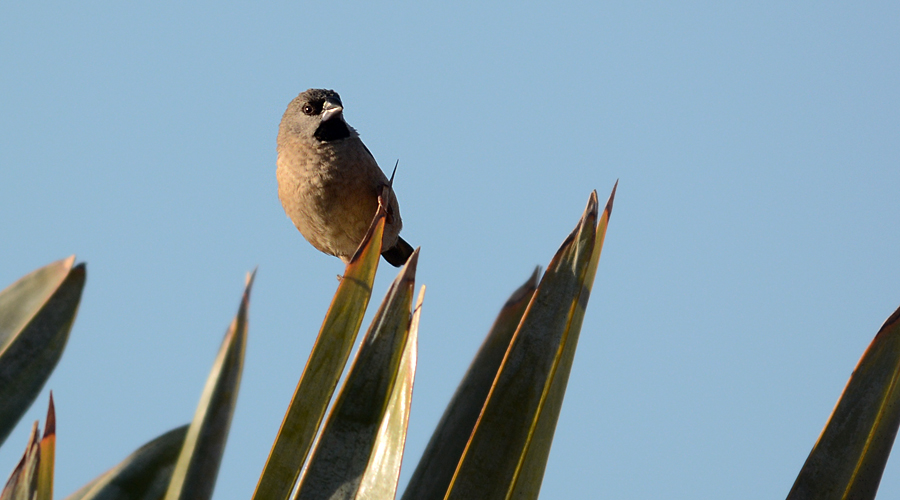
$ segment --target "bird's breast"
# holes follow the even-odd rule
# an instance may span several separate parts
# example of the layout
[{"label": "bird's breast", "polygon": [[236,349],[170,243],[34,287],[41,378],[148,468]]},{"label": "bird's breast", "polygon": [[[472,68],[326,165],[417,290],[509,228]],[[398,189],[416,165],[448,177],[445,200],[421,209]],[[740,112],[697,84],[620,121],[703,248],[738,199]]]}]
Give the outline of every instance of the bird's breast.
[{"label": "bird's breast", "polygon": [[[387,179],[361,141],[354,137],[337,141],[304,145],[296,141],[279,143],[277,165],[279,196],[287,214],[307,240],[320,250],[333,255],[349,257],[354,253],[365,233],[377,209],[377,200],[381,187],[387,184]],[[396,216],[394,224],[386,231],[384,244],[387,249],[394,244],[400,229],[399,208],[395,207]]]}]

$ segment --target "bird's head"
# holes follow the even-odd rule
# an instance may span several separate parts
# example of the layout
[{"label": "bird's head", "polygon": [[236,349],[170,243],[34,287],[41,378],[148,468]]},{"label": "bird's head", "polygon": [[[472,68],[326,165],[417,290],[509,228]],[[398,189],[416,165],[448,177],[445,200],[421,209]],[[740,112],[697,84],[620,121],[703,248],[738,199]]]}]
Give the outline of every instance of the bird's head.
[{"label": "bird's head", "polygon": [[345,121],[343,115],[343,106],[339,94],[333,90],[319,89],[309,89],[298,95],[289,105],[282,119],[281,127],[304,137],[309,137],[321,142],[330,142],[350,137],[355,132]]}]

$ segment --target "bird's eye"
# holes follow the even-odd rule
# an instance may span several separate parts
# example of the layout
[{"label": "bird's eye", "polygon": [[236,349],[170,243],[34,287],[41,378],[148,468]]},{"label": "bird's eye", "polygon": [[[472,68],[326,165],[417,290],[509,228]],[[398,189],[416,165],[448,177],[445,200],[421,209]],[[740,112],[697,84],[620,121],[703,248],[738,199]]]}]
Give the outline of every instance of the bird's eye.
[{"label": "bird's eye", "polygon": [[311,115],[314,114],[314,110],[312,106],[309,104],[305,104],[302,109],[302,112],[307,115]]}]

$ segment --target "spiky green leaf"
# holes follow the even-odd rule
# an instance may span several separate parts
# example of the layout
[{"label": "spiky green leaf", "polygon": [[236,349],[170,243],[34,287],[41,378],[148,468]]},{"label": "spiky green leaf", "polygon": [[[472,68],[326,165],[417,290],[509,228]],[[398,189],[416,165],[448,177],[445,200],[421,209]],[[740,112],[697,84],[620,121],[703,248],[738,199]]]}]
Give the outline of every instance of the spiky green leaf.
[{"label": "spiky green leaf", "polygon": [[237,401],[247,341],[247,321],[250,292],[256,271],[247,275],[245,287],[238,311],[226,333],[218,354],[208,378],[171,479],[165,498],[167,500],[206,500],[212,497],[234,410]]},{"label": "spiky green leaf", "polygon": [[160,500],[164,497],[172,476],[172,472],[185,440],[189,425],[186,424],[165,433],[142,446],[117,465],[69,496],[65,500]]},{"label": "spiky green leaf", "polygon": [[39,470],[39,462],[40,452],[38,423],[35,422],[25,451],[20,461],[11,474],[4,488],[0,494],[0,500],[31,500],[36,496]]},{"label": "spiky green leaf", "polygon": [[418,328],[425,288],[423,284],[418,296],[410,324],[408,338],[401,357],[396,380],[379,429],[366,471],[363,475],[356,497],[358,499],[395,499],[406,438],[409,415],[417,361],[417,350]]},{"label": "spiky green leaf", "polygon": [[459,385],[436,428],[403,494],[403,500],[439,500],[443,499],[509,345],[511,339],[537,287],[540,268],[536,268],[531,277],[511,295],[502,308],[483,343]]},{"label": "spiky green leaf", "polygon": [[371,460],[375,443],[396,381],[402,355],[407,342],[410,323],[410,313],[418,251],[416,249],[390,288],[359,348],[358,352],[312,454],[294,500],[328,499],[333,500],[351,500],[355,498],[361,481]]},{"label": "spiky green leaf", "polygon": [[55,414],[52,393],[49,402],[44,434],[41,438],[38,422],[34,422],[28,443],[22,458],[11,474],[4,488],[0,493],[0,500],[52,500],[53,486],[53,469],[55,457]]},{"label": "spiky green leaf", "polygon": [[284,500],[289,498],[345,365],[357,336],[369,300],[380,256],[385,219],[384,211],[380,209],[360,248],[347,266],[288,408],[253,495],[253,500]]},{"label": "spiky green leaf", "polygon": [[[566,383],[605,232],[605,223],[598,224],[598,202],[594,191],[578,225],[551,261],[516,332],[452,481],[446,499],[537,498]],[[607,220],[612,207],[614,189],[601,221]]]},{"label": "spiky green leaf", "polygon": [[23,277],[0,293],[0,402],[0,446],[4,442],[17,423],[34,401],[60,359],[76,314],[85,281],[85,265],[81,264],[73,267],[74,260],[73,256],[41,268]]},{"label": "spiky green leaf", "polygon": [[788,500],[821,499],[874,499],[900,423],[900,307],[886,321],[859,361],[833,412],[800,472],[788,496]]},{"label": "spiky green leaf", "polygon": [[55,457],[56,425],[55,409],[51,390],[49,398],[48,410],[45,422],[45,428],[43,436],[39,444],[40,455],[40,459],[38,467],[37,490],[36,500],[52,500],[53,493]]}]

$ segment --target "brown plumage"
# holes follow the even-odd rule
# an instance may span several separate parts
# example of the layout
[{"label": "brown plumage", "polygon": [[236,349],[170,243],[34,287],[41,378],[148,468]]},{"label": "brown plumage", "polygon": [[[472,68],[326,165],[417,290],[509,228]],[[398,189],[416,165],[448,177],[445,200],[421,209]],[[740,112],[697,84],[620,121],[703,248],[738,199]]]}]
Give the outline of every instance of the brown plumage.
[{"label": "brown plumage", "polygon": [[[389,182],[372,155],[359,138],[358,133],[344,121],[342,104],[339,95],[331,90],[309,89],[290,102],[283,116],[277,140],[277,175],[279,197],[286,212],[300,232],[315,248],[348,262],[361,242],[377,210],[378,197]],[[402,221],[396,196],[392,194],[387,201],[388,219],[384,230],[382,255],[391,264],[398,267],[404,264],[414,249],[399,236]]]}]

